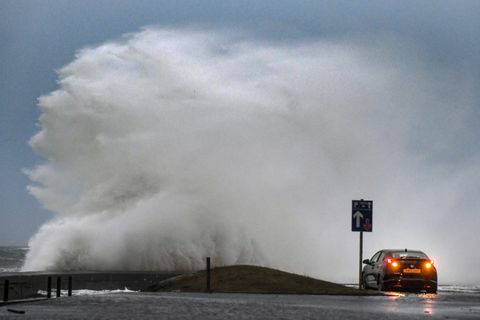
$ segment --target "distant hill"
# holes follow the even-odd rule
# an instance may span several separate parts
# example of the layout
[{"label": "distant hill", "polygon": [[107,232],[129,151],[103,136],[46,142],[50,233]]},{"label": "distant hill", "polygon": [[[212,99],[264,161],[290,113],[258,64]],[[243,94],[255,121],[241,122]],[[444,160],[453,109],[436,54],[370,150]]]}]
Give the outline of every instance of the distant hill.
[{"label": "distant hill", "polygon": [[[320,294],[343,295],[373,295],[380,294],[375,291],[365,290],[360,291],[357,289],[334,283],[269,268],[256,266],[244,265],[238,265],[236,266],[230,266],[213,268],[211,272],[211,289],[215,292],[244,293],[273,293],[296,294]],[[206,271],[200,271],[198,272],[179,276],[159,282],[159,283],[149,287],[146,291],[170,291],[193,292],[201,292],[205,291],[206,285]]]}]

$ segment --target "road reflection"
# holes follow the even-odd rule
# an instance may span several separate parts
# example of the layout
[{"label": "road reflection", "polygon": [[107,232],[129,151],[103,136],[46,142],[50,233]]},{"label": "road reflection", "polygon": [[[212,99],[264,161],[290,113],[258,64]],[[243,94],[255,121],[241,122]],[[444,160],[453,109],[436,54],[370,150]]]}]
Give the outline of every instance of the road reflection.
[{"label": "road reflection", "polygon": [[423,299],[425,304],[424,305],[423,310],[424,314],[426,314],[433,315],[434,313],[435,299],[437,298],[437,294],[430,293],[426,294],[420,294],[419,297]]},{"label": "road reflection", "polygon": [[[403,312],[408,313],[418,311],[422,310],[424,314],[432,315],[434,314],[437,296],[437,294],[420,294],[397,292],[385,292],[387,298],[390,302],[387,306],[387,312]],[[423,309],[419,310],[419,307]]]},{"label": "road reflection", "polygon": [[389,300],[395,300],[399,298],[400,297],[405,297],[406,294],[405,293],[397,292],[383,292],[384,294],[388,296]]}]

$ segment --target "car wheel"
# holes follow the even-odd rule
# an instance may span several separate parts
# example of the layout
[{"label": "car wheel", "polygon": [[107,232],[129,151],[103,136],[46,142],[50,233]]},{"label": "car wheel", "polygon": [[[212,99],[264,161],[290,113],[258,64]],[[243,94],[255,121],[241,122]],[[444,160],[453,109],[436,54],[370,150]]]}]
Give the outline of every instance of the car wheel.
[{"label": "car wheel", "polygon": [[437,292],[437,287],[433,287],[435,288],[432,288],[428,290],[426,290],[426,293],[436,294]]},{"label": "car wheel", "polygon": [[377,280],[377,287],[379,291],[388,291],[389,289],[383,282],[383,277],[381,277],[379,276]]},{"label": "car wheel", "polygon": [[366,289],[370,289],[366,280],[365,274],[363,272],[362,274],[362,280],[363,288]]}]

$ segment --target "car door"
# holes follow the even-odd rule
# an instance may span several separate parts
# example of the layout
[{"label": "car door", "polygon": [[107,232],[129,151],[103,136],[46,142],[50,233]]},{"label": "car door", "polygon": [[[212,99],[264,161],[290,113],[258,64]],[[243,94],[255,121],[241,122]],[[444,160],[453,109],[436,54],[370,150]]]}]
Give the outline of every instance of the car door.
[{"label": "car door", "polygon": [[364,276],[365,286],[370,287],[376,288],[377,286],[377,275],[378,271],[377,264],[378,259],[382,253],[382,251],[378,251],[380,252],[375,253],[370,260],[370,263],[365,265],[364,270]]}]

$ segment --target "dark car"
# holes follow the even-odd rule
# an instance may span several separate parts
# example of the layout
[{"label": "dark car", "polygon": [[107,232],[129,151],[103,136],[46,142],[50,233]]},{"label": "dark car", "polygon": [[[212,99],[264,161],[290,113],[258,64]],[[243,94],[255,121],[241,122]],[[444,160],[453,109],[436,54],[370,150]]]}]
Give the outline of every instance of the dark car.
[{"label": "dark car", "polygon": [[437,271],[431,259],[423,252],[416,250],[400,250],[384,249],[375,253],[371,259],[367,259],[362,262],[365,264],[362,274],[364,287],[377,289],[383,291],[408,291],[432,293],[437,293]]}]

